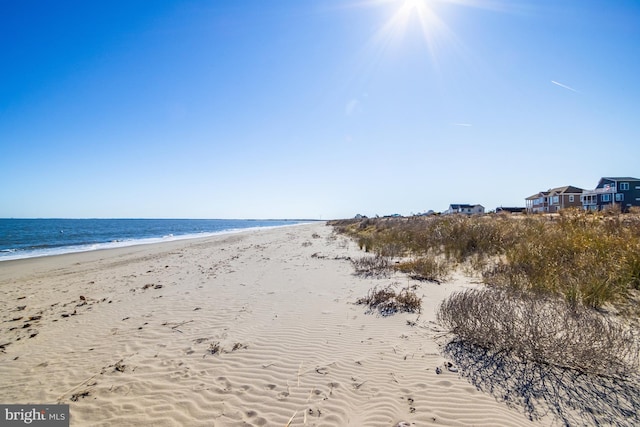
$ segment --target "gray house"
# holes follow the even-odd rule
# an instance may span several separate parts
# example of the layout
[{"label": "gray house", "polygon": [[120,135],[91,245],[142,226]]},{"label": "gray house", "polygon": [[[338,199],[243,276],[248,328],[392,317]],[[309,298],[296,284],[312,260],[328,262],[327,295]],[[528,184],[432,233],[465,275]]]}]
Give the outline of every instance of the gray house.
[{"label": "gray house", "polygon": [[602,177],[594,190],[585,190],[580,197],[583,209],[596,211],[615,204],[619,206],[622,212],[626,212],[631,206],[640,206],[640,179],[631,177]]}]

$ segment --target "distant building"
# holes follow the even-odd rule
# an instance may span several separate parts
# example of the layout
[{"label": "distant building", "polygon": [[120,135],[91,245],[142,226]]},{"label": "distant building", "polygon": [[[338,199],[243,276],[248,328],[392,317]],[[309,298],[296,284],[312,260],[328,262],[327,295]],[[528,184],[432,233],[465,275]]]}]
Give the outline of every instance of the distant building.
[{"label": "distant building", "polygon": [[527,213],[553,213],[569,207],[582,207],[581,197],[584,190],[580,188],[568,185],[539,192],[525,199]]},{"label": "distant building", "polygon": [[451,204],[447,210],[442,213],[443,215],[452,214],[464,214],[468,215],[479,214],[484,214],[484,206],[477,204],[473,205],[469,204]]},{"label": "distant building", "polygon": [[548,212],[548,197],[549,191],[542,191],[530,196],[525,199],[526,209],[527,213],[543,213]]},{"label": "distant building", "polygon": [[550,190],[548,197],[549,212],[556,212],[563,209],[573,207],[581,207],[581,202],[580,198],[584,190],[580,188],[572,186],[565,186],[556,188]]},{"label": "distant building", "polygon": [[620,207],[621,211],[626,211],[633,206],[640,206],[640,179],[629,177],[602,177],[594,190],[584,190],[581,196],[581,205],[584,210],[601,210],[606,207],[616,204]]},{"label": "distant building", "polygon": [[505,212],[512,213],[523,213],[527,211],[526,207],[504,207],[500,206],[502,207],[497,207],[495,210],[496,213]]}]

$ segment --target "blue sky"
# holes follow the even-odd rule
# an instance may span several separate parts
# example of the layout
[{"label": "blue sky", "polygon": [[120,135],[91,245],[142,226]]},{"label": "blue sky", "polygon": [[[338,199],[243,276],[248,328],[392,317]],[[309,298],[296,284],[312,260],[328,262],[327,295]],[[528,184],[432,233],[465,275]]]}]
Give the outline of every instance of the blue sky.
[{"label": "blue sky", "polygon": [[487,207],[524,205],[524,199],[538,191],[567,184],[592,189],[601,176],[640,176],[640,2],[633,0],[314,0],[68,1],[0,0],[0,172],[0,217],[335,218],[446,209],[450,203],[480,203]]}]

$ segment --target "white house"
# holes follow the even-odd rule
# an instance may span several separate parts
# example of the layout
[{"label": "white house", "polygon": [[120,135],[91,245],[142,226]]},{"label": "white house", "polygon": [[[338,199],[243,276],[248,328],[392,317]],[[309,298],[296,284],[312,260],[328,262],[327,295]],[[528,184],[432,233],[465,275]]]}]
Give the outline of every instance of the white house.
[{"label": "white house", "polygon": [[469,215],[480,214],[484,214],[484,207],[478,204],[474,205],[466,204],[451,204],[447,210],[442,213],[443,215],[450,214],[456,214],[456,213]]}]

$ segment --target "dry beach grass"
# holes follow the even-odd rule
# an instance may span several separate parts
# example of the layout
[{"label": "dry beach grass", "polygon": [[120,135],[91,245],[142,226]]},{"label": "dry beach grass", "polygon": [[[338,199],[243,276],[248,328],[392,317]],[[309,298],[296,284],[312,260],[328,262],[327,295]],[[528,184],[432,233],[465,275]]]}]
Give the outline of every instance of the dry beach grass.
[{"label": "dry beach grass", "polygon": [[511,405],[523,408],[532,421],[551,414],[556,421],[566,425],[635,425],[640,422],[640,404],[636,397],[640,389],[640,350],[637,301],[640,272],[638,266],[640,239],[638,215],[590,214],[578,211],[566,211],[558,216],[513,217],[506,215],[464,217],[398,218],[334,222],[338,229],[358,241],[361,248],[374,253],[376,258],[387,258],[386,264],[400,270],[415,273],[417,265],[428,273],[419,275],[437,282],[437,272],[461,266],[470,274],[481,277],[487,286],[451,293],[438,307],[437,320],[445,335],[444,352],[474,385]]},{"label": "dry beach grass", "polygon": [[343,233],[353,237],[362,249],[375,254],[377,258],[401,258],[402,264],[397,268],[433,280],[442,280],[451,269],[462,266],[476,274],[482,275],[484,283],[528,291],[542,292],[559,296],[568,301],[595,307],[610,303],[623,303],[640,288],[640,214],[588,213],[579,210],[567,209],[554,216],[541,215],[513,216],[506,214],[466,217],[459,215],[404,218],[388,218],[334,221],[334,226]]}]

